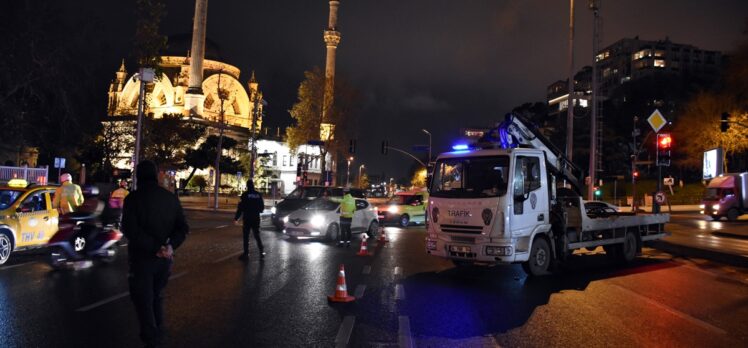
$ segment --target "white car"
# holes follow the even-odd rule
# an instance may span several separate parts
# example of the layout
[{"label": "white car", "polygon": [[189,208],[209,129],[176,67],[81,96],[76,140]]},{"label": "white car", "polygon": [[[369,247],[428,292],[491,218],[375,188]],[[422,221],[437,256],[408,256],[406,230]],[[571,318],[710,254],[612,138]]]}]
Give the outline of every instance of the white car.
[{"label": "white car", "polygon": [[[340,200],[336,199],[317,198],[301,209],[295,211],[283,218],[284,226],[283,233],[293,237],[303,237],[326,238],[331,241],[338,240],[340,229],[339,221],[340,213]],[[352,220],[351,229],[351,233],[361,233],[365,232],[370,236],[375,236],[378,230],[379,226],[376,209],[364,199],[355,199],[356,209]]]}]

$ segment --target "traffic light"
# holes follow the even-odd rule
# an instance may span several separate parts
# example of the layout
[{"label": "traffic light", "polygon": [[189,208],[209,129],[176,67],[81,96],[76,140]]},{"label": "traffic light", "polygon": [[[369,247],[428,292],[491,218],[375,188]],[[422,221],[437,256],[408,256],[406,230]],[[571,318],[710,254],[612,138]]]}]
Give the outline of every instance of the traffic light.
[{"label": "traffic light", "polygon": [[355,154],[356,150],[356,141],[355,139],[351,139],[349,142],[349,153],[351,154]]},{"label": "traffic light", "polygon": [[602,193],[601,187],[597,186],[595,187],[594,188],[594,196],[598,198],[601,197]]},{"label": "traffic light", "polygon": [[670,166],[671,160],[671,153],[672,139],[669,133],[661,133],[657,135],[657,166]]},{"label": "traffic light", "polygon": [[388,141],[383,141],[382,144],[381,149],[381,153],[384,155],[386,155],[388,151]]},{"label": "traffic light", "polygon": [[720,129],[723,134],[724,133],[730,128],[729,120],[730,114],[726,112],[725,112],[721,114]]}]

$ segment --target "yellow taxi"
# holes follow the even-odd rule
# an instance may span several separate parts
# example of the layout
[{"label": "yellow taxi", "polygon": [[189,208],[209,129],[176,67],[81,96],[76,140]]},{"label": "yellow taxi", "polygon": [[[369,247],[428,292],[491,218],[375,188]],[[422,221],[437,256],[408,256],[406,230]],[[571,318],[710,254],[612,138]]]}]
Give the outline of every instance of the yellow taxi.
[{"label": "yellow taxi", "polygon": [[0,185],[0,265],[5,263],[9,258],[12,251],[44,246],[57,230],[58,226],[58,213],[52,204],[56,186],[44,186],[30,185],[23,179],[12,179],[6,184]]},{"label": "yellow taxi", "polygon": [[383,224],[390,222],[395,222],[402,227],[407,227],[411,222],[416,224],[420,223],[424,224],[426,219],[426,208],[429,196],[427,191],[409,191],[405,192],[398,192],[387,202],[377,207],[380,223]]}]

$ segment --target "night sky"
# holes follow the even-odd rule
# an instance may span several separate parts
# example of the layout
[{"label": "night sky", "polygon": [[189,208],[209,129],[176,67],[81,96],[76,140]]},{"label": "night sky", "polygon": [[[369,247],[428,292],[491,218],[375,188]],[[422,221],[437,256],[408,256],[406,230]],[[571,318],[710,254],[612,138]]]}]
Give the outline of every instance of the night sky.
[{"label": "night sky", "polygon": [[[358,118],[358,151],[353,168],[363,163],[371,175],[384,173],[395,178],[404,177],[413,160],[393,152],[385,156],[380,155],[380,142],[387,138],[391,145],[409,150],[412,145],[429,143],[421,128],[429,129],[433,134],[434,152],[447,150],[460,127],[491,125],[512,108],[526,102],[544,101],[546,85],[567,77],[567,59],[569,2],[541,0],[368,0],[341,0],[338,30],[343,34],[337,57],[337,72],[352,82],[363,94],[365,103]],[[266,126],[285,126],[292,122],[288,112],[296,97],[296,91],[305,71],[316,65],[324,68],[325,52],[322,33],[327,24],[328,0],[217,1],[211,0],[208,9],[208,37],[219,45],[223,61],[240,67],[244,83],[254,69],[268,103]],[[601,6],[603,22],[603,47],[625,37],[638,36],[646,41],[668,38],[673,42],[691,44],[703,49],[728,52],[748,36],[743,34],[748,16],[748,0],[689,1],[685,0],[603,0]],[[101,78],[111,81],[122,57],[127,58],[130,72],[135,70],[130,52],[134,30],[134,1],[88,1],[80,1],[78,16],[94,16],[103,20],[104,30],[112,45],[110,74]],[[591,64],[592,16],[586,1],[576,0],[575,68]],[[167,13],[161,32],[167,35],[191,32],[194,1],[166,1]]]}]

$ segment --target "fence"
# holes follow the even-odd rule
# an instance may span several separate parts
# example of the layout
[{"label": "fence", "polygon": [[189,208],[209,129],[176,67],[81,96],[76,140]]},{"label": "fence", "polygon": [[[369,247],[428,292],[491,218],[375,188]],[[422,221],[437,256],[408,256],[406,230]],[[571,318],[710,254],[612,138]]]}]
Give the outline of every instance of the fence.
[{"label": "fence", "polygon": [[37,168],[21,167],[0,166],[0,182],[6,182],[12,179],[25,179],[29,183],[33,183],[41,185],[47,184],[48,180],[48,167]]}]

